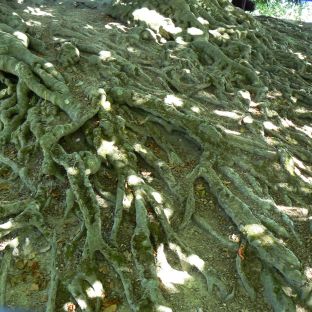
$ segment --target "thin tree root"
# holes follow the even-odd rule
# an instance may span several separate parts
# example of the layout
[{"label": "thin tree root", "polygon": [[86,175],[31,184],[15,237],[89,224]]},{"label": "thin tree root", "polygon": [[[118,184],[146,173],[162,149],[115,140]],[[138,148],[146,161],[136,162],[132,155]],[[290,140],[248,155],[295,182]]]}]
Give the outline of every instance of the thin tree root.
[{"label": "thin tree root", "polygon": [[12,253],[8,250],[6,251],[5,251],[3,257],[2,255],[1,265],[0,284],[0,305],[1,307],[5,306],[6,302],[6,294],[7,284],[8,270],[9,270],[12,257]]}]

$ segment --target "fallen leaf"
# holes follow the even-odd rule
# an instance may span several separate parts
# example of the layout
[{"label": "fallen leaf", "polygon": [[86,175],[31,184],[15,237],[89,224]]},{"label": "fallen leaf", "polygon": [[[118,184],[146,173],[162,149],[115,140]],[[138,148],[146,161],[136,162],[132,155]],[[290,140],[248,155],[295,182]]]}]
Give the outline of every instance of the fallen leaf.
[{"label": "fallen leaf", "polygon": [[116,312],[117,310],[117,304],[112,304],[114,305],[110,305],[109,307],[104,308],[103,312]]},{"label": "fallen leaf", "polygon": [[34,283],[33,283],[30,288],[30,291],[38,291],[39,289],[39,285]]},{"label": "fallen leaf", "polygon": [[6,184],[0,184],[0,190],[6,190],[10,189],[10,185]]},{"label": "fallen leaf", "polygon": [[106,266],[101,266],[103,267],[99,267],[99,272],[104,273],[102,274],[106,274],[108,271],[108,270]]}]

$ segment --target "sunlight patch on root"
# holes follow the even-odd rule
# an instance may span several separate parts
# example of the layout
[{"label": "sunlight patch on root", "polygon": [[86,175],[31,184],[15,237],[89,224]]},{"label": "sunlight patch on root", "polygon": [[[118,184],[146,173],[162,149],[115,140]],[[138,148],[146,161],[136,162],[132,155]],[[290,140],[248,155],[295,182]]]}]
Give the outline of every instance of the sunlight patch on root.
[{"label": "sunlight patch on root", "polygon": [[62,148],[59,146],[54,148],[53,153],[53,159],[62,166],[67,169],[73,166],[73,162],[77,167],[76,175],[69,174],[67,175],[73,192],[82,214],[87,232],[87,249],[84,250],[83,258],[86,259],[88,258],[93,259],[95,252],[99,251],[113,267],[120,279],[123,285],[126,298],[132,310],[136,311],[137,307],[132,289],[132,283],[128,274],[124,269],[127,266],[123,256],[109,246],[104,240],[101,233],[101,223],[99,206],[98,206],[94,192],[88,177],[85,173],[85,167],[80,157],[76,154],[70,155],[66,154]]},{"label": "sunlight patch on root", "polygon": [[[20,229],[25,227],[32,226],[36,228],[48,239],[48,234],[44,222],[43,216],[40,211],[39,206],[35,201],[31,202],[28,202],[23,208],[22,212],[17,215],[16,217],[10,218],[7,222],[0,225],[0,238],[1,238],[18,229]],[[22,206],[22,201],[21,204]]]},{"label": "sunlight patch on root", "polygon": [[278,241],[261,223],[252,213],[247,205],[229,191],[223,184],[215,172],[210,166],[207,166],[202,169],[202,176],[208,183],[211,191],[216,197],[221,206],[246,237],[249,243],[256,251],[261,259],[266,263],[272,267],[275,268],[284,276],[288,283],[294,287],[302,287],[305,283],[305,279],[299,270],[300,270],[300,263],[296,256],[287,248]]}]

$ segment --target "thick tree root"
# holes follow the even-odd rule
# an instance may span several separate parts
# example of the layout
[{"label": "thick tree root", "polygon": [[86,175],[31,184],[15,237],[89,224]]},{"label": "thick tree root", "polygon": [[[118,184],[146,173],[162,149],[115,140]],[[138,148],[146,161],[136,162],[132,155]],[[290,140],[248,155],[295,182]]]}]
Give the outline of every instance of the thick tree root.
[{"label": "thick tree root", "polygon": [[57,250],[56,239],[56,235],[53,236],[53,240],[51,243],[51,258],[50,271],[51,269],[50,278],[49,293],[47,305],[46,310],[46,312],[51,312],[55,311],[56,300],[57,290],[59,278],[59,273],[57,267]]},{"label": "thick tree root", "polygon": [[0,285],[0,306],[4,306],[6,303],[6,294],[7,282],[8,272],[10,265],[12,257],[11,253],[8,251],[6,252],[5,252],[1,260],[1,266]]},{"label": "thick tree root", "polygon": [[[209,246],[217,245],[218,251],[226,249],[232,260],[232,268],[246,293],[253,300],[261,300],[259,288],[245,271],[256,258],[261,264],[259,276],[264,288],[264,296],[274,311],[295,311],[297,302],[311,309],[311,282],[304,272],[308,267],[306,256],[310,245],[301,231],[310,214],[312,170],[311,129],[307,124],[311,99],[311,55],[303,41],[312,39],[310,33],[276,20],[262,18],[258,21],[231,7],[228,1],[196,1],[189,0],[114,2],[109,9],[111,16],[130,23],[125,26],[114,21],[99,29],[95,24],[82,27],[80,22],[60,24],[51,19],[48,26],[50,33],[37,33],[36,23],[26,22],[8,4],[0,9],[0,238],[3,242],[16,237],[25,245],[29,237],[40,245],[39,235],[51,248],[47,312],[61,310],[64,300],[58,289],[67,290],[66,297],[81,311],[102,311],[110,301],[106,297],[106,278],[99,268],[105,263],[117,284],[111,293],[127,302],[127,309],[133,311],[171,311],[168,292],[176,287],[175,282],[166,282],[165,269],[184,282],[198,273],[204,281],[209,296],[213,298],[216,290],[220,300],[230,302],[238,293],[227,284],[214,267],[220,259],[209,260]],[[0,305],[6,304],[6,288],[12,254],[6,249],[1,260],[0,291]],[[200,228],[205,247],[187,238],[189,230]],[[8,200],[4,182],[14,184]],[[227,237],[223,229],[230,229],[237,234]],[[246,242],[248,253],[244,254],[241,242]],[[225,225],[215,216],[222,212]],[[158,16],[157,22],[152,22],[147,16]],[[65,227],[70,234],[64,243]],[[282,27],[290,30],[286,36]]]}]

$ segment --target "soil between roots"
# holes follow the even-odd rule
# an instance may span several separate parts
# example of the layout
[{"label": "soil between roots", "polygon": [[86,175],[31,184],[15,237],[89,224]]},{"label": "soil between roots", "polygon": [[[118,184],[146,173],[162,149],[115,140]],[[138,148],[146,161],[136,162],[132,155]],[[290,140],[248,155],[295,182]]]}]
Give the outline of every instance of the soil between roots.
[{"label": "soil between roots", "polygon": [[[224,90],[231,109],[215,95],[216,84],[201,86],[200,62],[178,48],[172,48],[168,62],[179,68],[171,73],[169,67],[163,65],[165,51],[160,43],[152,40],[141,43],[140,28],[133,28],[105,14],[103,10],[93,8],[92,1],[60,2],[48,1],[41,5],[27,2],[8,7],[27,24],[32,37],[40,39],[45,45],[43,49],[29,47],[32,54],[52,63],[58,73],[62,74],[74,103],[84,103],[79,112],[80,107],[67,113],[44,96],[39,102],[36,92],[30,92],[35,104],[27,108],[30,113],[22,118],[21,125],[28,122],[27,129],[17,128],[13,139],[2,144],[0,171],[0,217],[3,224],[13,223],[13,230],[2,225],[0,233],[1,264],[3,271],[0,290],[7,306],[25,308],[40,312],[52,306],[52,311],[70,311],[70,303],[80,312],[86,303],[88,311],[130,311],[132,293],[134,302],[143,301],[141,311],[149,311],[150,302],[169,307],[174,311],[188,312],[211,311],[273,311],[263,296],[262,272],[268,267],[268,274],[277,281],[276,292],[284,303],[290,298],[289,311],[307,311],[293,289],[292,281],[286,281],[293,267],[274,267],[269,260],[265,262],[249,237],[248,231],[242,231],[222,205],[226,206],[224,199],[217,198],[212,184],[222,183],[224,190],[231,190],[232,198],[240,198],[266,227],[270,216],[274,222],[273,229],[283,231],[276,225],[283,222],[283,216],[276,212],[260,211],[257,206],[263,199],[285,208],[295,225],[288,227],[289,237],[277,236],[276,244],[287,247],[301,260],[300,269],[311,279],[311,234],[308,220],[311,208],[311,183],[297,183],[298,176],[290,176],[276,155],[280,152],[279,148],[295,147],[290,154],[299,157],[295,150],[303,135],[293,128],[284,132],[285,142],[271,146],[260,140],[257,125],[253,128],[243,121],[242,110],[232,109],[237,96]],[[94,114],[73,131],[58,140],[59,147],[50,152],[53,165],[47,164],[48,173],[42,174],[42,168],[47,160],[42,146],[50,150],[38,140],[44,132],[74,120],[77,124],[98,101],[98,94],[93,94],[104,81],[116,86],[101,105],[113,105],[113,115],[108,117],[102,111]],[[245,135],[251,140],[217,145],[213,142],[201,144],[200,131],[196,129],[198,120],[205,117],[218,125],[218,131]],[[260,105],[250,109],[251,115],[260,124],[266,121],[278,122],[278,108],[272,114]],[[311,127],[306,144],[305,170],[297,164],[308,177],[311,173]],[[141,91],[135,100],[120,91],[129,82],[131,89]],[[10,163],[4,159],[26,164],[27,174],[23,174]],[[183,208],[188,200],[194,204],[195,214],[188,217]],[[171,102],[170,110],[163,110],[156,98],[164,98]],[[203,129],[217,141],[218,133],[205,124]],[[249,284],[247,288],[237,269],[238,260]],[[269,129],[263,136],[281,141],[280,136],[274,137],[274,129]],[[17,85],[15,75],[5,72],[5,78]],[[241,259],[237,253],[241,243],[247,243]],[[187,64],[198,76],[183,76],[183,72],[188,73]],[[126,299],[125,290],[129,282],[133,291]],[[208,293],[206,276],[211,278],[212,291]],[[202,87],[194,96],[189,85]],[[122,207],[122,217],[117,222],[118,210],[118,202]],[[104,129],[104,136],[97,136],[96,128]],[[26,144],[21,143],[18,130],[22,133]],[[208,173],[217,172],[214,181]],[[205,275],[199,268],[205,263]],[[253,196],[245,189],[245,185],[252,190]],[[160,288],[159,294],[148,293]],[[291,231],[295,227],[298,240]],[[75,53],[74,46],[79,50],[79,58]],[[148,96],[140,98],[145,89]],[[5,84],[0,84],[0,91],[5,89]],[[41,187],[31,190],[31,184]],[[256,292],[253,298],[249,286]],[[183,52],[191,59],[183,59]],[[145,284],[147,290],[141,299]],[[157,287],[152,285],[155,280],[159,283]],[[218,155],[214,156],[214,148],[218,150]],[[257,152],[263,148],[265,155]],[[97,154],[104,157],[99,162]],[[304,121],[298,127],[305,128]],[[185,221],[183,229],[177,229]],[[142,275],[146,280],[146,284],[142,283]],[[275,153],[271,160],[269,152]],[[163,77],[168,73],[169,81]],[[103,140],[107,149],[103,151]],[[13,112],[7,119],[12,120]],[[174,115],[178,116],[175,124]]]}]

